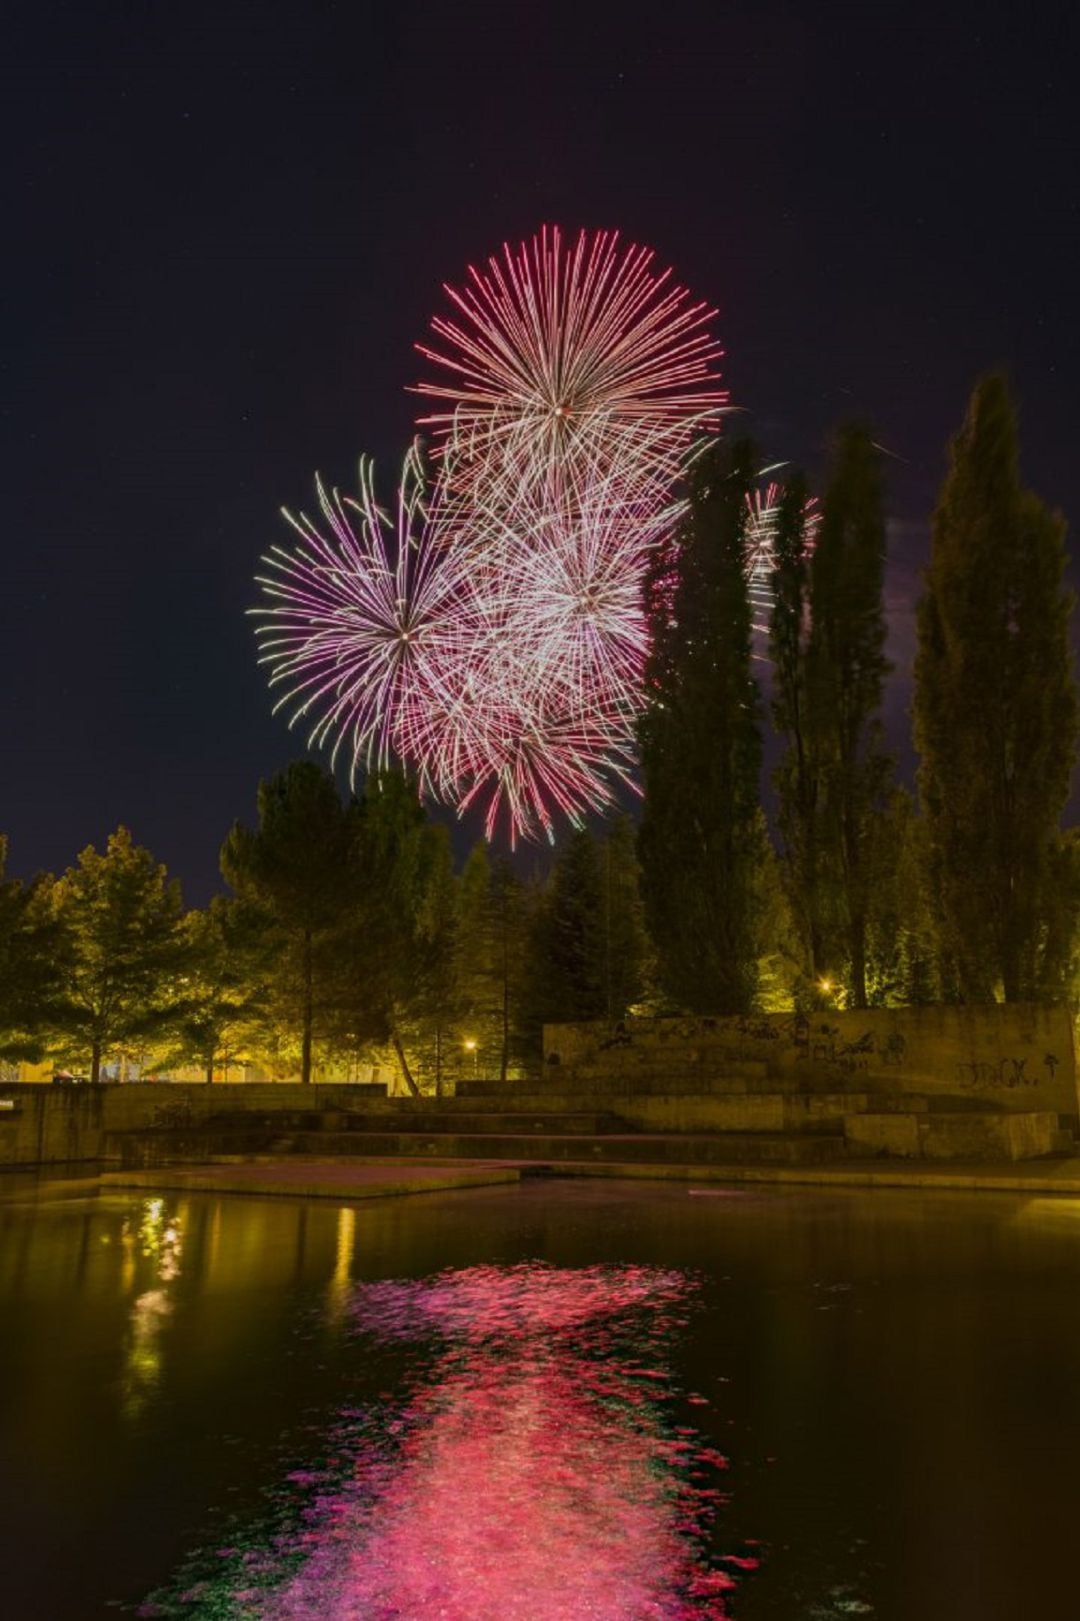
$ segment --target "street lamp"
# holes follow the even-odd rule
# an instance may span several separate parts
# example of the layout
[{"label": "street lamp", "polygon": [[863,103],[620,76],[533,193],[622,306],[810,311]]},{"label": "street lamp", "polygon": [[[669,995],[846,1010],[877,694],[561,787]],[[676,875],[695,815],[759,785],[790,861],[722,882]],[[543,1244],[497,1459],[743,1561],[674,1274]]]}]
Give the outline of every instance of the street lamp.
[{"label": "street lamp", "polygon": [[471,1037],[464,1040],[464,1047],[466,1052],[472,1054],[473,1066],[474,1079],[478,1072],[478,1058],[477,1041]]}]

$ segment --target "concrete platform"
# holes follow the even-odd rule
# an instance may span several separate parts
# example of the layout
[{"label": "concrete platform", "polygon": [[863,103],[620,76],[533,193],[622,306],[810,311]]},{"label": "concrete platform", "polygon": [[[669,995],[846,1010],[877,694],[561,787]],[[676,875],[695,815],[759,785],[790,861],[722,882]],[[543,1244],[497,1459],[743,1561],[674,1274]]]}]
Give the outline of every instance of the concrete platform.
[{"label": "concrete platform", "polygon": [[[528,1160],[515,1164],[465,1163],[451,1172],[444,1161],[338,1160],[234,1161],[196,1167],[162,1167],[156,1170],[104,1172],[97,1181],[100,1190],[141,1188],[355,1199],[518,1183],[522,1178],[541,1174],[555,1181],[563,1177],[676,1181],[706,1188],[750,1183],[859,1188],[907,1188],[913,1190],[1011,1192],[1080,1197],[1080,1157],[1013,1165],[875,1160],[842,1165],[608,1163],[569,1161],[542,1167]],[[79,1179],[82,1193],[94,1191],[94,1181]]]},{"label": "concrete platform", "polygon": [[138,1188],[286,1196],[361,1199],[453,1190],[519,1182],[521,1173],[517,1167],[474,1163],[450,1169],[444,1164],[429,1164],[288,1159],[271,1161],[214,1164],[195,1167],[164,1166],[156,1170],[104,1171],[99,1180],[101,1190]]}]

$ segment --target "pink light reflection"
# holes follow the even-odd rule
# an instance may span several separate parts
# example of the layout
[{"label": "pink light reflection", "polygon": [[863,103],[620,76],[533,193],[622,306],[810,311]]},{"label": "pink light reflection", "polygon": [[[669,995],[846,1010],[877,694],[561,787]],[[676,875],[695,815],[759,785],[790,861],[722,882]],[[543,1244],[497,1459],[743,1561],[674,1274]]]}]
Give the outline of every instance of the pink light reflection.
[{"label": "pink light reflection", "polygon": [[692,1285],[680,1274],[641,1268],[559,1270],[521,1265],[510,1268],[480,1267],[422,1282],[381,1283],[360,1288],[354,1306],[358,1326],[385,1341],[444,1336],[420,1391],[388,1427],[403,1436],[391,1456],[382,1448],[359,1456],[345,1488],[317,1498],[300,1541],[306,1555],[300,1570],[273,1592],[261,1591],[258,1614],[272,1621],[375,1621],[424,1616],[449,1621],[581,1621],[677,1621],[691,1617],[723,1618],[734,1578],[701,1562],[701,1534],[723,1496],[712,1483],[727,1460],[671,1433],[663,1421],[668,1372],[656,1361]]}]

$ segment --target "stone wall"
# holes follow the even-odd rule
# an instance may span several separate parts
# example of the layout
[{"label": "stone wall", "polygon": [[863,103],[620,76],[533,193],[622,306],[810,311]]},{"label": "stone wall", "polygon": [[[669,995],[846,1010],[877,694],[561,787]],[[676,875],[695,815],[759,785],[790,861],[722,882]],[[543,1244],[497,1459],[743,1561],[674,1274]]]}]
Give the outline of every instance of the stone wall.
[{"label": "stone wall", "polygon": [[735,1083],[742,1069],[741,1090],[749,1068],[758,1069],[764,1082],[775,1091],[850,1091],[897,1096],[910,1093],[962,1101],[963,1105],[1012,1111],[1049,1111],[1077,1119],[1078,1101],[1072,1018],[1066,1010],[1030,1005],[925,1007],[713,1018],[628,1018],[614,1028],[605,1022],[544,1026],[545,1073],[549,1084],[559,1071],[586,1090],[590,1079],[619,1083],[632,1093],[636,1081],[652,1089],[666,1077],[680,1084],[697,1077],[712,1091],[729,1071]]},{"label": "stone wall", "polygon": [[51,1086],[16,1084],[0,1088],[0,1104],[12,1103],[11,1109],[0,1107],[0,1166],[89,1161],[103,1158],[107,1134],[157,1126],[195,1124],[211,1114],[242,1111],[258,1114],[292,1110],[316,1110],[328,1105],[342,1108],[360,1106],[373,1097],[370,1085],[275,1083],[222,1087],[204,1084],[128,1083],[122,1084]]}]

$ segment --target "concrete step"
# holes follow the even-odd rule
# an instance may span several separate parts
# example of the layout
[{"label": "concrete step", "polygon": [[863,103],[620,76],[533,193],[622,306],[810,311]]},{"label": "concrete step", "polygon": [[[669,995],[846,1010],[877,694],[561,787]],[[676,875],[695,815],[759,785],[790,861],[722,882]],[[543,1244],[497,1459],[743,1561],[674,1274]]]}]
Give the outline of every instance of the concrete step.
[{"label": "concrete step", "polygon": [[843,1159],[847,1150],[841,1133],[805,1135],[798,1134],[731,1132],[709,1135],[653,1134],[522,1134],[352,1131],[337,1133],[299,1134],[293,1141],[293,1151],[307,1155],[324,1154],[379,1157],[451,1158],[566,1163],[571,1162],[705,1164],[748,1163],[818,1164]]},{"label": "concrete step", "polygon": [[324,1131],[438,1132],[554,1135],[567,1133],[590,1136],[627,1129],[625,1122],[612,1112],[567,1109],[511,1111],[494,1107],[487,1109],[445,1107],[441,1105],[420,1105],[391,1111],[353,1111],[325,1119],[319,1128]]}]

